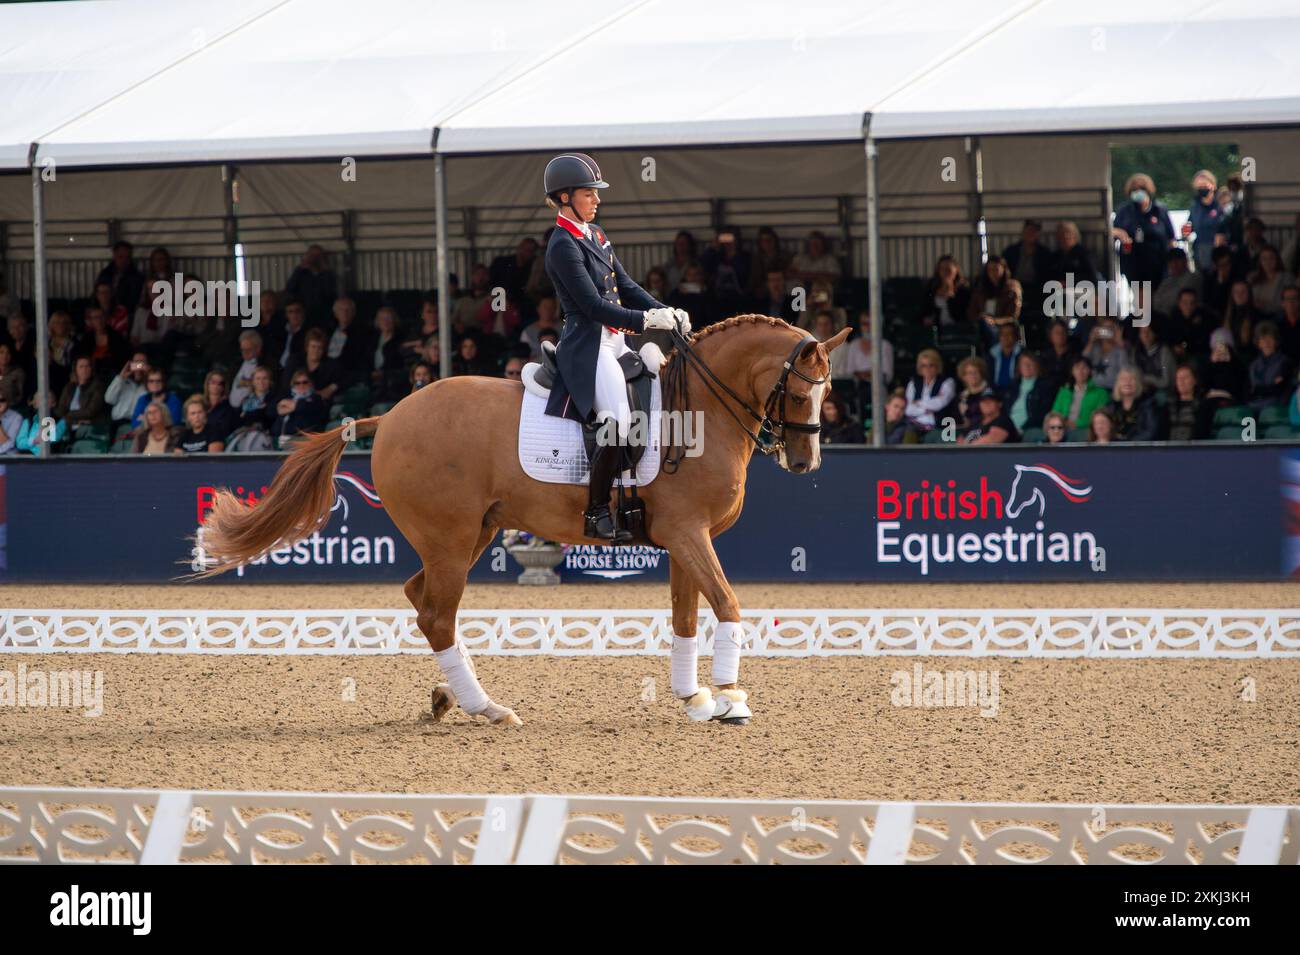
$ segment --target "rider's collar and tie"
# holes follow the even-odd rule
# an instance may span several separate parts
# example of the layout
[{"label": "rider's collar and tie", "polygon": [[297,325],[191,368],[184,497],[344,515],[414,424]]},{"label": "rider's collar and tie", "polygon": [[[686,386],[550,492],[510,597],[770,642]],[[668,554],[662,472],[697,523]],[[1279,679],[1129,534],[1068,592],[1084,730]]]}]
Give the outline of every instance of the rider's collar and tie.
[{"label": "rider's collar and tie", "polygon": [[568,217],[562,211],[557,214],[557,224],[576,237],[592,239],[591,226],[587,223],[578,223]]}]

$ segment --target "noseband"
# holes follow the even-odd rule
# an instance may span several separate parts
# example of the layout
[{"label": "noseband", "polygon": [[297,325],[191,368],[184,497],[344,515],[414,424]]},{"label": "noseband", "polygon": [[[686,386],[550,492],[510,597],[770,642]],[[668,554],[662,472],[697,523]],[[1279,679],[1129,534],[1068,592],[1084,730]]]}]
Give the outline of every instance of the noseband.
[{"label": "noseband", "polygon": [[[696,353],[687,338],[675,330],[671,334],[676,343],[675,368],[679,410],[685,411],[687,394],[686,372],[692,364],[700,374],[706,386],[754,443],[758,453],[769,455],[785,448],[788,430],[804,434],[818,434],[821,430],[819,414],[817,423],[790,422],[786,418],[787,383],[791,373],[813,386],[824,384],[830,377],[814,378],[800,371],[795,365],[799,353],[807,344],[818,342],[813,336],[806,335],[794,345],[784,362],[781,373],[769,393],[761,415],[730,387],[718,378]],[[758,425],[757,434],[750,432],[749,427],[718,393],[715,385],[739,405]],[[663,469],[666,473],[674,473],[679,465],[684,449],[675,446],[665,458]]]}]

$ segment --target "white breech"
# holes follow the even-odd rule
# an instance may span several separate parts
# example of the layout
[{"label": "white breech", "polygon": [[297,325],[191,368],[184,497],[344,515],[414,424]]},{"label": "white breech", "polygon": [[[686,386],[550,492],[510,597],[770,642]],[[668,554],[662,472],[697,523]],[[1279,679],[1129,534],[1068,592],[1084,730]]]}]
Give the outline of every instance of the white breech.
[{"label": "white breech", "polygon": [[626,343],[623,332],[612,332],[607,328],[602,328],[595,380],[594,407],[598,423],[612,417],[616,422],[620,442],[625,442],[631,425],[631,410],[628,400],[625,376],[618,362],[619,356],[632,350]]}]

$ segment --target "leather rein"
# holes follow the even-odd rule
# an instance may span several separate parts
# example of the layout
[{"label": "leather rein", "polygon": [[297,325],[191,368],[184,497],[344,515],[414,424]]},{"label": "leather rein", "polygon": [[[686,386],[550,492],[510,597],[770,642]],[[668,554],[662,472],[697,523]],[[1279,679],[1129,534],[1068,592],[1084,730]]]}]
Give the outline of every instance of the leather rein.
[{"label": "leather rein", "polygon": [[[795,365],[799,352],[808,344],[818,342],[813,336],[806,335],[794,345],[784,362],[780,376],[769,393],[761,415],[730,387],[716,376],[695,351],[686,337],[675,329],[670,333],[676,344],[675,351],[666,370],[673,373],[677,400],[675,404],[678,411],[686,411],[688,393],[687,372],[693,365],[705,385],[751,440],[760,454],[770,455],[785,447],[787,430],[805,434],[818,434],[821,430],[820,418],[813,424],[786,421],[787,382],[791,373],[814,386],[824,384],[830,377],[814,378],[800,371]],[[685,452],[684,444],[675,443],[666,454],[662,469],[666,473],[675,473]],[[743,409],[758,426],[757,434],[750,431],[750,427],[717,392],[719,388]]]}]

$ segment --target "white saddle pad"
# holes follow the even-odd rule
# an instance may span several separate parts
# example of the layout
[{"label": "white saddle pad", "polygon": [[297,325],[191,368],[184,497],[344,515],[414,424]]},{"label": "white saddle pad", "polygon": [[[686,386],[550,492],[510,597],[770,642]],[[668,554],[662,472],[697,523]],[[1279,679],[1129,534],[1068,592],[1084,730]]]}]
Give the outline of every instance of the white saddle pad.
[{"label": "white saddle pad", "polygon": [[[521,411],[518,447],[520,465],[528,476],[541,482],[567,484],[587,484],[589,479],[589,463],[582,438],[582,429],[578,422],[545,414],[546,399],[525,389]],[[656,377],[651,384],[649,443],[636,469],[635,481],[626,480],[627,471],[615,482],[624,486],[634,483],[640,488],[650,484],[658,473],[660,456],[661,406],[660,378]]]}]

